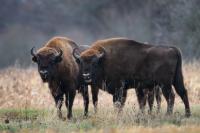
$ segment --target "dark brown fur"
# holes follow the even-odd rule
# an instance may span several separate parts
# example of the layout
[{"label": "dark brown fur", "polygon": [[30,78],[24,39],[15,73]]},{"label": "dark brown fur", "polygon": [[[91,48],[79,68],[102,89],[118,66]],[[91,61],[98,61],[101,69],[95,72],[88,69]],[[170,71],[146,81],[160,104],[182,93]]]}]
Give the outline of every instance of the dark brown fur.
[{"label": "dark brown fur", "polygon": [[[167,109],[167,113],[170,114],[172,113],[174,104],[174,96],[172,90],[172,85],[174,86],[176,91],[180,96],[185,104],[185,108],[186,116],[190,116],[190,110],[188,98],[187,91],[184,86],[183,80],[182,69],[182,59],[180,51],[174,47],[169,47],[148,45],[137,42],[133,40],[124,39],[120,38],[101,40],[94,43],[92,45],[89,49],[81,53],[81,60],[83,61],[84,65],[83,71],[88,72],[88,70],[94,71],[95,77],[98,77],[98,72],[103,78],[102,80],[108,81],[114,83],[114,88],[119,88],[121,85],[121,80],[129,80],[131,85],[133,85],[135,81],[141,85],[137,86],[140,88],[151,88],[155,85],[161,86],[164,95],[167,101],[168,106]],[[95,68],[90,66],[95,63],[98,64]],[[103,56],[100,55],[104,52]]]},{"label": "dark brown fur", "polygon": [[[33,60],[38,63],[38,68],[39,74],[41,70],[48,70],[49,75],[47,81],[43,81],[48,83],[51,93],[55,101],[56,105],[58,109],[58,115],[61,119],[62,115],[61,110],[63,98],[64,94],[65,95],[66,99],[65,103],[68,110],[67,118],[71,118],[72,116],[72,108],[74,99],[76,92],[76,90],[83,86],[81,84],[81,79],[79,73],[79,67],[74,58],[72,55],[72,50],[75,48],[79,48],[79,47],[76,43],[71,40],[67,38],[61,37],[54,37],[49,41],[41,48],[37,51],[36,56],[33,56]],[[85,107],[85,115],[87,115],[88,105],[89,102],[87,89],[83,88],[81,88],[84,99]],[[56,63],[52,63],[52,59],[55,55],[59,53],[60,49],[63,53],[60,61]]]}]

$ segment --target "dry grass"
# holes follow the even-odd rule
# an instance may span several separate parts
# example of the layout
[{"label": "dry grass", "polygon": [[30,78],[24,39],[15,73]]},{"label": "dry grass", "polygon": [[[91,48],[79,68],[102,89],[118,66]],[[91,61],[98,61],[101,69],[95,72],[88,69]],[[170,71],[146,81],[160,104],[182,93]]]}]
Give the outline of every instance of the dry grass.
[{"label": "dry grass", "polygon": [[[151,115],[140,115],[138,112],[138,106],[135,93],[133,89],[128,92],[128,98],[123,113],[118,116],[115,112],[112,105],[112,96],[104,92],[100,91],[99,100],[99,112],[96,114],[93,113],[93,105],[90,96],[90,115],[88,119],[83,119],[82,115],[83,113],[83,103],[81,95],[77,93],[73,107],[74,113],[74,118],[70,121],[61,121],[57,119],[53,100],[49,91],[47,84],[43,84],[35,68],[31,68],[24,69],[13,67],[5,69],[0,71],[0,128],[5,130],[16,129],[19,131],[24,132],[31,131],[28,129],[34,129],[35,132],[43,131],[46,132],[60,132],[71,131],[76,132],[88,130],[91,132],[107,133],[130,132],[145,132],[149,133],[154,132],[189,132],[199,132],[200,118],[200,106],[198,105],[200,102],[200,76],[199,78],[200,70],[200,63],[196,61],[192,63],[184,64],[184,70],[185,84],[188,90],[189,98],[192,108],[193,115],[190,119],[186,119],[183,117],[184,113],[184,109],[183,104],[179,97],[176,94],[175,106],[176,106],[174,115],[170,117],[165,116],[166,103],[163,97],[162,100],[162,113],[158,115],[155,114]],[[9,119],[10,123],[7,125],[3,123],[5,119]],[[64,111],[66,111],[64,107]]]}]

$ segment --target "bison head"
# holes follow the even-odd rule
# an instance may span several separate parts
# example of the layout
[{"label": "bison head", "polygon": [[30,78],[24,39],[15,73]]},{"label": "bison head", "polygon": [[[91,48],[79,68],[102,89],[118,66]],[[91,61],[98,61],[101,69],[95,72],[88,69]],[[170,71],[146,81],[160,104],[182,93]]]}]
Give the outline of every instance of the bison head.
[{"label": "bison head", "polygon": [[85,82],[85,83],[90,84],[91,84],[94,79],[96,79],[99,68],[102,65],[100,65],[105,54],[105,50],[102,46],[101,50],[102,49],[101,51],[93,50],[94,49],[89,49],[81,53],[81,55],[77,54],[76,49],[73,50],[73,55],[76,60],[76,62],[80,65],[81,69],[81,71],[83,78]]},{"label": "bison head", "polygon": [[32,61],[38,64],[38,71],[44,83],[45,82],[46,82],[50,80],[56,73],[55,70],[56,72],[56,65],[60,62],[62,61],[62,55],[63,53],[61,49],[60,48],[58,52],[56,49],[50,48],[44,47],[46,48],[42,48],[36,52],[38,53],[34,52],[34,47],[31,49]]}]

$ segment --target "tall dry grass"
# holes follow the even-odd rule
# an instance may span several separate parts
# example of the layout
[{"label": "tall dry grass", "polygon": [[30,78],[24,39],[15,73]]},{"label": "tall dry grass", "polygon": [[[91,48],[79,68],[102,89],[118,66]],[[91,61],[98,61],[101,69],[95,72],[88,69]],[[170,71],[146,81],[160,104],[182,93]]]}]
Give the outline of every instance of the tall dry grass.
[{"label": "tall dry grass", "polygon": [[[11,67],[6,69],[0,70],[0,108],[49,108],[54,107],[54,103],[53,98],[52,98],[47,84],[42,83],[42,82],[37,71],[37,69],[31,67],[26,69],[24,69],[17,67]],[[199,104],[200,102],[200,62],[194,61],[190,63],[184,63],[183,66],[184,79],[186,87],[188,91],[189,99],[191,104]],[[106,92],[100,91],[99,100],[99,104],[106,107],[112,105],[112,99],[111,95],[107,94]],[[131,105],[137,104],[136,96],[134,91],[133,89],[128,92],[128,98],[126,104],[133,104]],[[82,97],[78,94],[77,93],[75,100],[74,106],[78,107],[81,106],[82,108]],[[176,93],[176,104],[182,103],[182,102]],[[162,100],[162,103],[165,104],[165,100]],[[92,103],[91,100],[91,96],[90,99],[90,103]]]},{"label": "tall dry grass", "polygon": [[[20,131],[22,125],[22,132],[31,132],[29,131],[37,132],[44,131],[44,127],[46,132],[64,132],[68,131],[79,132],[79,131],[84,132],[88,130],[91,132],[107,133],[134,132],[145,132],[150,133],[155,132],[173,132],[177,133],[190,131],[195,133],[200,131],[199,127],[200,121],[199,105],[200,101],[200,76],[199,78],[200,70],[200,62],[195,61],[191,63],[184,63],[183,66],[184,79],[186,87],[188,91],[189,98],[192,108],[193,115],[190,119],[186,119],[183,117],[184,113],[184,107],[180,98],[176,93],[175,106],[175,112],[172,116],[168,117],[164,115],[166,108],[166,102],[162,96],[162,113],[160,114],[153,113],[152,115],[144,114],[141,115],[138,111],[138,104],[134,89],[129,90],[127,100],[123,112],[118,116],[113,107],[112,98],[108,93],[101,91],[99,95],[98,113],[94,115],[92,100],[90,95],[90,105],[89,118],[85,119],[83,117],[83,102],[81,94],[76,95],[73,109],[74,118],[70,121],[62,121],[57,119],[56,112],[54,105],[54,101],[51,95],[47,84],[42,83],[36,68],[31,67],[26,69],[23,69],[19,67],[11,67],[6,69],[0,70],[0,110],[4,110],[0,117],[0,127],[2,122],[7,118],[11,121],[9,127],[13,127]],[[41,109],[43,113],[39,113],[35,120],[35,114],[33,121],[32,118],[24,119],[23,114],[18,111],[12,111],[13,108],[19,110],[25,110],[30,108]],[[10,107],[12,112],[9,112]],[[3,109],[8,109],[8,113],[7,111]],[[66,115],[66,109],[64,111]],[[16,112],[19,112],[18,116]]]}]

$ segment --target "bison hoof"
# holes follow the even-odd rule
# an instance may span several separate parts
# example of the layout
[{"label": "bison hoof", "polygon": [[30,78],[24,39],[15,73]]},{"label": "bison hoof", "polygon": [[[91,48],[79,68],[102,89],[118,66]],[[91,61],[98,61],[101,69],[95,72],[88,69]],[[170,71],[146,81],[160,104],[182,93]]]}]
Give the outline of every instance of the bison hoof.
[{"label": "bison hoof", "polygon": [[157,110],[156,113],[159,114],[162,112],[159,110]]},{"label": "bison hoof", "polygon": [[148,114],[151,115],[152,115],[152,110],[148,110]]},{"label": "bison hoof", "polygon": [[57,113],[59,119],[62,119],[62,114],[59,110]]},{"label": "bison hoof", "polygon": [[96,107],[94,110],[95,115],[96,114],[97,114],[98,111]]},{"label": "bison hoof", "polygon": [[65,121],[66,121],[66,117],[64,117],[60,120]]},{"label": "bison hoof", "polygon": [[88,112],[84,112],[84,116],[88,116]]},{"label": "bison hoof", "polygon": [[166,112],[165,116],[166,115],[167,116],[171,116],[172,114],[172,112]]},{"label": "bison hoof", "polygon": [[85,119],[89,118],[88,117],[88,114],[84,114],[83,117]]},{"label": "bison hoof", "polygon": [[121,103],[119,102],[115,102],[114,105],[115,108],[121,108]]},{"label": "bison hoof", "polygon": [[187,113],[186,112],[185,117],[189,118],[191,115],[191,113]]},{"label": "bison hoof", "polygon": [[69,120],[72,118],[72,114],[68,114],[67,117],[68,121]]}]

